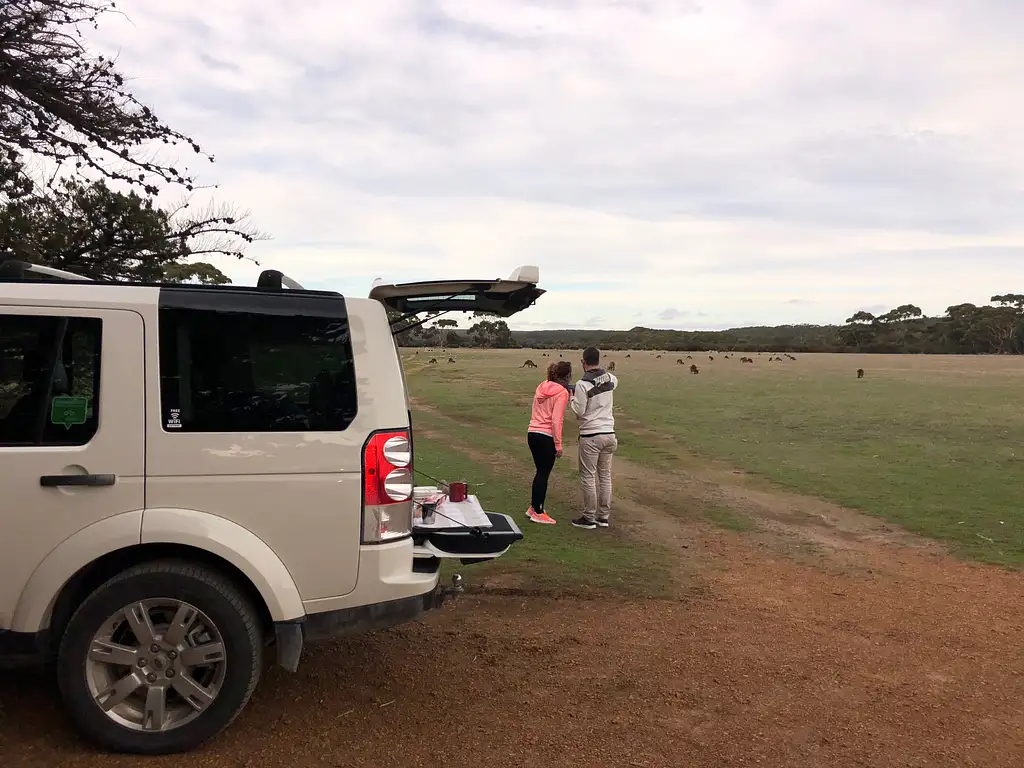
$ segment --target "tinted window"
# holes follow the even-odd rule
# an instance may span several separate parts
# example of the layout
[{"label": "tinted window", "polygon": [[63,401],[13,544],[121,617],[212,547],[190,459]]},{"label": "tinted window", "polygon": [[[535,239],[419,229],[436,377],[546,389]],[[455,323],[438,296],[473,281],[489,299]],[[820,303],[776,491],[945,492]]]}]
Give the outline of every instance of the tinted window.
[{"label": "tinted window", "polygon": [[163,422],[165,430],[187,432],[283,432],[344,430],[356,416],[357,402],[352,351],[347,318],[169,308],[160,310],[160,352]]},{"label": "tinted window", "polygon": [[0,445],[82,445],[89,442],[98,429],[102,322],[96,318],[14,315],[4,314],[0,316]]}]

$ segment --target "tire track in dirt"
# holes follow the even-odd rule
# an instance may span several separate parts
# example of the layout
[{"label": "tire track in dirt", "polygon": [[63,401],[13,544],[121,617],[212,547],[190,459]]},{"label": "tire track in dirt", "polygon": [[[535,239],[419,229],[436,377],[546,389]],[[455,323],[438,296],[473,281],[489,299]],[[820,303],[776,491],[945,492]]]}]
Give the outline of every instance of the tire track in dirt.
[{"label": "tire track in dirt", "polygon": [[[940,543],[924,539],[884,521],[821,499],[788,492],[718,462],[700,458],[679,449],[677,440],[648,429],[643,431],[678,460],[676,468],[646,467],[617,455],[614,466],[616,519],[625,522],[628,533],[649,542],[687,553],[687,561],[706,548],[690,546],[710,537],[720,538],[723,532],[707,519],[707,511],[722,506],[750,520],[757,528],[744,535],[772,551],[812,563],[856,567],[860,555],[879,556],[886,563],[895,549],[910,548],[937,556],[945,552]],[[415,398],[414,408],[455,424],[455,418]],[[506,472],[519,465],[506,453],[501,458],[491,457],[488,462]],[[475,428],[506,440],[515,439],[505,431],[478,424]],[[566,442],[565,457],[575,466],[577,455],[576,445]],[[518,473],[525,477],[532,475],[532,468],[523,464]],[[556,474],[551,481],[563,487],[567,479]]]}]

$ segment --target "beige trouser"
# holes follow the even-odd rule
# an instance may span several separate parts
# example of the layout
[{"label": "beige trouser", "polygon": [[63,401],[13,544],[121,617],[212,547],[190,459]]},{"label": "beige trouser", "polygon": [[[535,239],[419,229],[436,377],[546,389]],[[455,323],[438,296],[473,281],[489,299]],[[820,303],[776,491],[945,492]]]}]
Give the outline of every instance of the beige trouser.
[{"label": "beige trouser", "polygon": [[608,520],[611,510],[612,488],[612,459],[617,447],[617,437],[613,434],[579,438],[579,472],[584,505],[583,517],[589,520]]}]

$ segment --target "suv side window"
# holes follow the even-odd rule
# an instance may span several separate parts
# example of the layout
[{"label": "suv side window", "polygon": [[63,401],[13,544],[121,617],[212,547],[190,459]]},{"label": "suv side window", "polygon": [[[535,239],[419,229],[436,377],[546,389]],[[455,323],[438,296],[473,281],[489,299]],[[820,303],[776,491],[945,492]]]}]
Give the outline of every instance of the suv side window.
[{"label": "suv side window", "polygon": [[352,422],[358,409],[353,358],[347,318],[180,308],[160,309],[160,353],[162,416],[165,430],[184,432],[280,432],[343,431]]},{"label": "suv side window", "polygon": [[87,444],[98,430],[99,410],[102,321],[96,318],[0,314],[0,446],[34,445],[73,446]]}]

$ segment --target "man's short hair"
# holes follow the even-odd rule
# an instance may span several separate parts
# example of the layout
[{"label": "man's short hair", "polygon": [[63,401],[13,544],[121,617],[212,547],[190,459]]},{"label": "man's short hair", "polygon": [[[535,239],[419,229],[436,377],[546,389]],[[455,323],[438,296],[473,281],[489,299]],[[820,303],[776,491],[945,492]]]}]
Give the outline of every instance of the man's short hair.
[{"label": "man's short hair", "polygon": [[595,366],[600,363],[600,352],[598,348],[594,347],[588,347],[583,352],[582,358],[585,365]]}]

